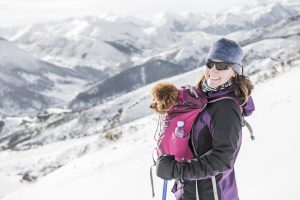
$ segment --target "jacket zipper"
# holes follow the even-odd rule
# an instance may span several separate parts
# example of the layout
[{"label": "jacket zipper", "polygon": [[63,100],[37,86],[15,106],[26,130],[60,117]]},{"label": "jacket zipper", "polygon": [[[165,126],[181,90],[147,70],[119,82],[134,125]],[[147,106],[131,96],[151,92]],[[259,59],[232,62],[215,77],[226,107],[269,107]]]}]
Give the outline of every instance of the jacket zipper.
[{"label": "jacket zipper", "polygon": [[[195,148],[194,143],[193,136],[195,125],[197,119],[199,119],[198,116],[194,122],[191,134],[190,135],[192,144],[193,150],[196,156],[199,157],[199,156]],[[207,102],[204,107],[203,107],[199,113],[199,117],[202,113],[201,112],[206,108],[207,104]]]},{"label": "jacket zipper", "polygon": [[[195,148],[193,137],[194,130],[196,121],[196,119],[193,125],[192,131],[190,135],[191,137],[191,139],[193,150],[196,156],[200,158],[206,155],[211,152],[211,149],[199,157],[199,156]],[[212,176],[211,178],[213,190],[214,198],[215,200],[219,200],[218,195],[217,187],[216,183],[216,179],[215,176]],[[197,180],[195,180],[196,182],[196,200],[199,200],[199,196]],[[203,113],[201,113],[206,107],[208,103],[202,108],[202,109],[199,113],[199,118],[195,118],[198,119],[199,119],[201,114]]]}]

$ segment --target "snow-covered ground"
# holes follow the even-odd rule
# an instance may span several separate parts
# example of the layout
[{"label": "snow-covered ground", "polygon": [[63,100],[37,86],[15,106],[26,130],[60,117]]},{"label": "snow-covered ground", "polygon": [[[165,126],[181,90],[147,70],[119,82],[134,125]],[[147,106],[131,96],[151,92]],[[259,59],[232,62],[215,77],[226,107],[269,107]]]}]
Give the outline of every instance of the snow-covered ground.
[{"label": "snow-covered ground", "polygon": [[[78,200],[87,199],[91,200],[95,199],[129,199],[133,200],[152,199],[149,175],[149,170],[152,161],[151,153],[155,144],[153,137],[156,127],[157,115],[152,115],[124,124],[122,128],[123,136],[117,141],[104,144],[98,142],[100,138],[96,136],[87,137],[82,139],[62,141],[26,151],[14,152],[6,151],[0,152],[0,200],[62,200],[69,199]],[[242,147],[236,163],[236,173],[239,190],[240,198],[244,200],[263,200],[267,199],[278,200],[284,199],[295,200],[300,199],[300,193],[298,186],[300,163],[297,155],[300,150],[298,143],[300,129],[297,115],[300,110],[300,78],[300,68],[294,68],[289,71],[274,78],[257,85],[253,97],[256,103],[256,112],[248,119],[255,132],[256,140],[252,143],[246,128],[244,131]],[[24,163],[35,163],[39,159],[49,159],[49,163],[59,159],[63,164],[63,160],[70,157],[74,157],[70,162],[33,183],[20,183],[21,176],[14,175],[13,171],[17,169],[10,166],[19,166],[20,169]],[[155,178],[154,182],[157,195],[155,199],[161,199],[162,180]],[[173,199],[170,191],[168,199]],[[49,154],[48,158],[43,155]]]}]

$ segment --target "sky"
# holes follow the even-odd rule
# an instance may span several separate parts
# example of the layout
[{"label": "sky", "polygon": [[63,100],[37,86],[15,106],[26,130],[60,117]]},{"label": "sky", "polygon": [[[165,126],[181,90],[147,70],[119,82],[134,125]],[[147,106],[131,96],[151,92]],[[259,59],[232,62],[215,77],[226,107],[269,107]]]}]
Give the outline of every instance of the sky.
[{"label": "sky", "polygon": [[[204,13],[209,13],[222,12],[232,7],[247,5],[253,4],[254,0],[228,0],[226,1],[212,0],[147,0],[149,1],[142,0],[0,0],[0,27],[5,27],[40,22],[56,20],[69,17],[76,17],[90,15],[98,15],[102,13],[112,13],[120,15],[128,15],[140,18],[147,19],[151,18],[156,13],[163,11],[178,13],[190,11]],[[258,2],[271,1],[273,0],[258,0]]]}]

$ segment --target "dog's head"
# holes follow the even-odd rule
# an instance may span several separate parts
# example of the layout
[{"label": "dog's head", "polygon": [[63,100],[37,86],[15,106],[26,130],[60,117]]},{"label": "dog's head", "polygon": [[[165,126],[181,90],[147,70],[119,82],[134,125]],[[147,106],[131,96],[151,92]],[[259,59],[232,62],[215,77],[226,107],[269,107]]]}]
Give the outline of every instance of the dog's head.
[{"label": "dog's head", "polygon": [[157,84],[152,88],[152,92],[151,92],[153,97],[152,101],[150,105],[150,108],[161,114],[163,114],[169,110],[172,106],[176,105],[177,101],[178,93],[179,93],[178,90],[175,85],[166,82],[162,82]]}]

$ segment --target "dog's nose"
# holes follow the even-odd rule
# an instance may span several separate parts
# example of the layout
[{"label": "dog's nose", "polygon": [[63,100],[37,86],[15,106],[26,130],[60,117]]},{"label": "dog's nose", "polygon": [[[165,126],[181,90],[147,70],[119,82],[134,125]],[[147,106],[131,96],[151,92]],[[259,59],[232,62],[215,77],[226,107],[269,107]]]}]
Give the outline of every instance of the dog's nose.
[{"label": "dog's nose", "polygon": [[152,105],[148,106],[152,109]]}]

